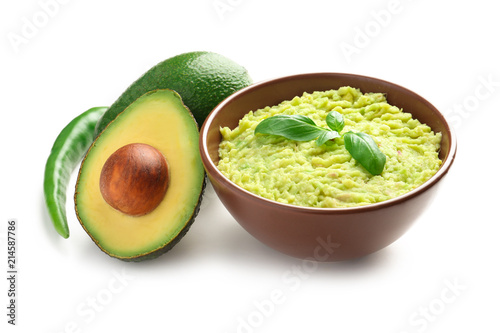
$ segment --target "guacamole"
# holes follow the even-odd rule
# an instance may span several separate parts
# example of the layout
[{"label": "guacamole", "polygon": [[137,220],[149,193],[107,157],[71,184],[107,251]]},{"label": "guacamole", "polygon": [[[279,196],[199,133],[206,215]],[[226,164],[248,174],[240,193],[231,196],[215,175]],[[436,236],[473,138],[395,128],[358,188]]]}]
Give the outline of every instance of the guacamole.
[{"label": "guacamole", "polygon": [[[442,163],[438,156],[442,133],[434,133],[430,127],[412,118],[411,114],[387,103],[385,95],[381,93],[363,93],[358,89],[350,87],[342,87],[337,90],[307,93],[276,105],[249,112],[239,121],[239,125],[233,130],[227,127],[221,128],[222,139],[220,144],[218,169],[230,180],[244,189],[268,199],[292,205],[323,208],[339,208],[365,205],[384,201],[401,195],[417,187],[434,175]],[[372,175],[355,160],[344,147],[343,138],[337,138],[332,142],[318,146],[315,141],[300,142],[273,135],[254,134],[255,128],[259,122],[269,117],[280,114],[300,114],[311,118],[318,126],[327,127],[325,119],[329,111],[336,111],[343,115],[345,123],[344,131],[362,132],[370,135],[386,156],[386,163],[383,172],[379,175]]]}]

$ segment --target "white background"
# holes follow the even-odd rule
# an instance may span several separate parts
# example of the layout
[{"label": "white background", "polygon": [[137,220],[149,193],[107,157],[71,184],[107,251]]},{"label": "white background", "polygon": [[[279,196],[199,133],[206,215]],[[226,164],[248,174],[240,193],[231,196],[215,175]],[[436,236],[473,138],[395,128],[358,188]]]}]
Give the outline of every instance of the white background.
[{"label": "white background", "polygon": [[[498,332],[500,303],[498,188],[498,139],[500,84],[498,35],[500,24],[493,0],[451,2],[424,0],[291,1],[231,0],[166,1],[26,0],[0,3],[0,94],[1,98],[0,231],[0,309],[1,332],[19,332],[379,332]],[[73,179],[68,191],[68,211],[71,236],[65,241],[53,229],[43,204],[42,187],[44,164],[56,135],[71,119],[92,106],[110,105],[126,87],[156,63],[182,52],[204,50],[221,53],[246,67],[255,81],[298,73],[324,71],[356,73],[389,80],[418,92],[446,114],[459,134],[457,159],[435,199],[408,233],[384,250],[357,261],[314,265],[276,253],[249,236],[225,210],[209,186],[199,216],[187,235],[172,251],[155,260],[142,263],[125,263],[104,255],[83,231],[72,211]],[[18,269],[17,326],[7,325],[6,237],[7,221],[12,217],[18,220]]]}]

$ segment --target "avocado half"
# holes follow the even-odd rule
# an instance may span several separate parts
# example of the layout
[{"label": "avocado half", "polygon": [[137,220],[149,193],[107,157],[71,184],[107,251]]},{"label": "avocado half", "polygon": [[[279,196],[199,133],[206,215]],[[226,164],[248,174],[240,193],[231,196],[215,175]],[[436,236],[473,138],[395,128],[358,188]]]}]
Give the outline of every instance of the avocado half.
[{"label": "avocado half", "polygon": [[192,114],[183,103],[180,96],[173,90],[163,89],[149,92],[140,97],[119,114],[107,126],[94,141],[83,160],[79,171],[75,193],[75,208],[77,216],[84,229],[101,250],[113,257],[128,261],[138,261],[154,258],[168,251],[185,235],[198,213],[205,185],[205,172],[199,152],[198,143],[199,133],[197,124]]}]

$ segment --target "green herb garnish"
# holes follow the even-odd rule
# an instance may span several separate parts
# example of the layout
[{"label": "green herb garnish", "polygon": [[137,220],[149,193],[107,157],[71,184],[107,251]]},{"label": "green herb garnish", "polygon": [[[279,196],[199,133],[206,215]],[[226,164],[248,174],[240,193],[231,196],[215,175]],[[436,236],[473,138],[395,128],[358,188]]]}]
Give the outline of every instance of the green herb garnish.
[{"label": "green herb garnish", "polygon": [[300,141],[309,141],[315,139],[318,146],[324,144],[328,141],[339,137],[343,137],[346,150],[350,153],[352,157],[356,160],[369,172],[373,175],[378,175],[382,173],[386,161],[386,157],[380,150],[372,137],[364,133],[356,133],[349,131],[341,135],[340,134],[345,125],[343,117],[338,111],[330,111],[326,118],[326,122],[329,128],[324,128],[316,125],[313,120],[305,116],[299,115],[279,115],[268,118],[260,122],[255,129],[255,134],[259,133],[264,134],[279,135],[291,140]]},{"label": "green herb garnish", "polygon": [[351,155],[357,161],[368,171],[373,175],[377,175],[381,174],[384,168],[386,160],[386,156],[381,151],[371,136],[365,133],[360,132],[356,133],[350,131],[344,134],[344,144],[346,149]]}]

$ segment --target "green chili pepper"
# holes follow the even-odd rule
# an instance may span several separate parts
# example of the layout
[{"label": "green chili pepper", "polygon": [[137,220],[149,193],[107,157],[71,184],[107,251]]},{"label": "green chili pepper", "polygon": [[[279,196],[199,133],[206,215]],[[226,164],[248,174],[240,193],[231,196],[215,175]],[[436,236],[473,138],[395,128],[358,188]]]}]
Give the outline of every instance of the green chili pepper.
[{"label": "green chili pepper", "polygon": [[46,163],[44,178],[44,195],[49,214],[56,230],[62,237],[69,238],[69,231],[67,223],[66,210],[66,190],[72,173],[92,143],[94,138],[94,132],[96,124],[107,109],[107,107],[95,107],[88,110],[72,120],[61,132],[56,139]]}]

